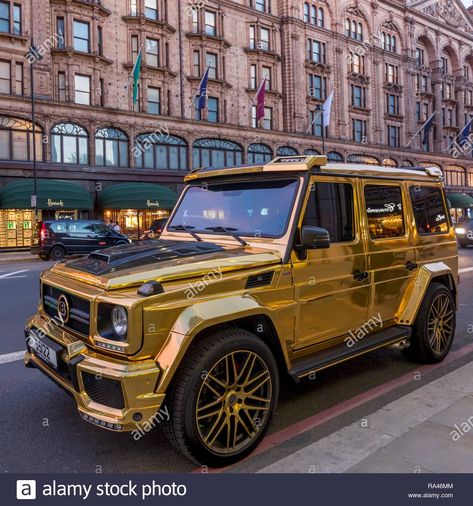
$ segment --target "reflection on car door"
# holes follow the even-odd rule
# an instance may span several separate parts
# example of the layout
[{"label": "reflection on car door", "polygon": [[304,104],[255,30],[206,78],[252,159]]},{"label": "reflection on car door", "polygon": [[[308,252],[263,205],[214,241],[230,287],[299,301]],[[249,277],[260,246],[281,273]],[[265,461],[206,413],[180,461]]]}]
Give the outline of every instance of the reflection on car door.
[{"label": "reflection on car door", "polygon": [[365,323],[370,294],[370,281],[367,275],[367,261],[362,238],[359,227],[359,207],[357,203],[357,188],[351,180],[337,177],[332,180],[324,176],[321,180],[315,178],[308,201],[302,225],[322,227],[329,231],[331,239],[330,249],[308,250],[306,259],[299,259],[293,254],[293,274],[298,310],[296,328],[296,349],[323,343],[328,340],[348,334],[350,330],[354,331]]}]

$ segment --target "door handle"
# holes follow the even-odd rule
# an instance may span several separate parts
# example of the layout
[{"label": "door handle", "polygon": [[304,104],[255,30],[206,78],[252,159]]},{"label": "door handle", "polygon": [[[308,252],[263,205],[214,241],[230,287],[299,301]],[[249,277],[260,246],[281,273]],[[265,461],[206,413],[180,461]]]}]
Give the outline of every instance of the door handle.
[{"label": "door handle", "polygon": [[406,262],[406,268],[408,271],[412,271],[417,269],[418,265],[417,263],[411,261],[407,261],[409,262]]},{"label": "door handle", "polygon": [[356,271],[353,275],[354,279],[361,282],[367,279],[369,275],[368,272],[366,272]]}]

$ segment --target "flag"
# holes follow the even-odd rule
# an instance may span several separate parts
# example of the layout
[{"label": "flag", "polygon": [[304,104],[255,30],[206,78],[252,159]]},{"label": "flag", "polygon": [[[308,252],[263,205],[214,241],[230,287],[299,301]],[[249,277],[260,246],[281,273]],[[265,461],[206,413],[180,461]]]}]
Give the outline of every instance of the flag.
[{"label": "flag", "polygon": [[423,131],[422,144],[427,144],[429,140],[429,137],[430,131],[434,123],[436,112],[435,110],[434,112],[421,128],[421,131]]},{"label": "flag", "polygon": [[465,126],[459,135],[460,139],[460,144],[461,144],[467,140],[471,132],[471,128],[473,120],[473,117]]},{"label": "flag", "polygon": [[198,97],[198,107],[196,107],[200,110],[205,109],[207,102],[207,91],[210,67],[207,67],[207,68],[201,80],[197,97]]},{"label": "flag", "polygon": [[130,83],[131,78],[133,78],[133,104],[135,105],[138,99],[139,83],[141,70],[142,52],[142,48],[140,48],[134,65],[125,87],[127,90]]},{"label": "flag", "polygon": [[330,125],[331,114],[331,110],[334,96],[334,90],[332,90],[332,91],[326,100],[322,107],[323,117],[323,123],[326,128]]},{"label": "flag", "polygon": [[266,82],[266,78],[264,78],[261,84],[256,93],[255,97],[257,105],[256,106],[256,123],[265,116],[265,102]]}]

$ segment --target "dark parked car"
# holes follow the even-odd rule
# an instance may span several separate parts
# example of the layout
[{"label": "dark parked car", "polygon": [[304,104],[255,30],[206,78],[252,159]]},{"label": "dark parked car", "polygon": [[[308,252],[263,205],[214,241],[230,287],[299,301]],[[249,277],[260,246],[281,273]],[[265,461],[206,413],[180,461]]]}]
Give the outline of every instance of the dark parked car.
[{"label": "dark parked car", "polygon": [[31,248],[31,253],[38,255],[41,259],[46,260],[50,259],[59,260],[67,255],[74,254],[84,254],[99,249],[119,245],[129,244],[131,241],[124,235],[114,231],[113,229],[102,222],[93,220],[52,220],[46,221],[38,222],[35,228],[33,236],[33,244]]},{"label": "dark parked car", "polygon": [[155,239],[159,238],[168,220],[167,217],[163,219],[157,219],[153,221],[149,229],[144,231],[142,235],[140,236],[140,240]]},{"label": "dark parked car", "polygon": [[465,248],[469,245],[473,245],[473,220],[471,219],[465,218],[455,226],[455,230],[458,243],[459,243],[460,247]]}]

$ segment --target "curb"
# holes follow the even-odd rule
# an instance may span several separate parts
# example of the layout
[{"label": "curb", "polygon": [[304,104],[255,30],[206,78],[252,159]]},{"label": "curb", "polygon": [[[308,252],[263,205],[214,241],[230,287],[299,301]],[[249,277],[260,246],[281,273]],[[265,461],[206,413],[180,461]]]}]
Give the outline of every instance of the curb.
[{"label": "curb", "polygon": [[19,263],[39,262],[43,262],[41,260],[33,255],[32,255],[28,257],[22,257],[12,258],[14,257],[6,258],[2,258],[2,256],[0,253],[0,265],[6,264]]}]

